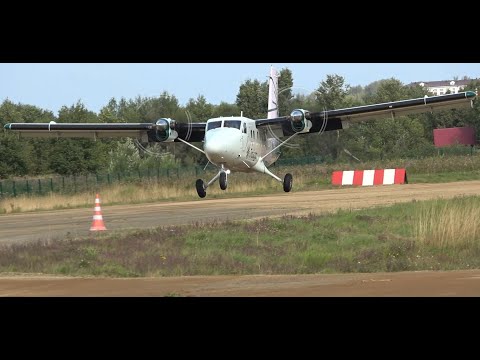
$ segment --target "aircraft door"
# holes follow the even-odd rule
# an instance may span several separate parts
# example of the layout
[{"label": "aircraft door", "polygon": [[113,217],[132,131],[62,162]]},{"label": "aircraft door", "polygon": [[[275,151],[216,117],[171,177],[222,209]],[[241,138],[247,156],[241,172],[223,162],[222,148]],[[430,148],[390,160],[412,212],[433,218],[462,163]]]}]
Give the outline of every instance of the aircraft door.
[{"label": "aircraft door", "polygon": [[241,139],[241,148],[242,154],[244,154],[246,153],[249,140],[247,132],[247,125],[244,121],[242,124],[241,130],[242,134]]},{"label": "aircraft door", "polygon": [[246,146],[245,144],[246,156],[247,160],[252,161],[254,161],[256,157],[256,148],[255,143],[256,145],[255,136],[255,126],[252,124],[248,124],[246,128],[247,133],[246,136]]}]

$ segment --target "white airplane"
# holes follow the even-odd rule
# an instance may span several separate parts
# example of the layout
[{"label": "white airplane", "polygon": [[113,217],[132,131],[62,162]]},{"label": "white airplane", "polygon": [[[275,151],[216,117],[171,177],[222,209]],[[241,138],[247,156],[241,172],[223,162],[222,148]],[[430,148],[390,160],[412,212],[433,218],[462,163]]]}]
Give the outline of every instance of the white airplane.
[{"label": "white airplane", "polygon": [[[131,137],[143,142],[181,142],[203,153],[219,170],[216,176],[206,183],[201,179],[196,180],[196,189],[199,197],[204,198],[208,187],[218,180],[222,190],[226,190],[228,176],[232,171],[265,173],[282,183],[285,192],[291,192],[293,177],[288,172],[282,179],[271,172],[267,167],[278,159],[280,155],[279,149],[296,136],[346,128],[350,122],[361,121],[390,116],[394,117],[417,113],[472,106],[477,93],[472,91],[362,106],[312,113],[303,109],[294,109],[289,116],[278,116],[278,72],[272,67],[270,71],[269,83],[268,114],[266,119],[252,119],[241,116],[237,117],[224,117],[214,118],[202,123],[180,123],[170,118],[162,118],[153,123],[7,123],[4,128],[28,137],[86,137],[95,139],[109,137]],[[189,142],[203,142],[203,150],[193,144]]]}]

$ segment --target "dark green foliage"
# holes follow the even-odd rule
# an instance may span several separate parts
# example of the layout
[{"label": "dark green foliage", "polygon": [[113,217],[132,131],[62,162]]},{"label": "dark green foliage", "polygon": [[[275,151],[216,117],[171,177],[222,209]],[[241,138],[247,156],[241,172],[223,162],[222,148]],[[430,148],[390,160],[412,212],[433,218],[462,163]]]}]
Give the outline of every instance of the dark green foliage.
[{"label": "dark green foliage", "polygon": [[292,72],[287,68],[283,68],[279,73],[278,85],[279,91],[278,99],[279,111],[279,115],[282,116],[288,115],[295,108],[291,102],[293,95],[292,86],[293,88],[293,79]]},{"label": "dark green foliage", "polygon": [[268,102],[267,104],[268,96],[268,81],[261,82],[257,80],[249,80],[240,85],[239,93],[237,95],[236,104],[241,111],[243,111],[243,115],[250,118],[267,118]]},{"label": "dark green foliage", "polygon": [[[209,119],[212,118],[214,106],[211,104],[207,103],[206,99],[203,95],[199,95],[195,100],[191,98],[188,102],[186,106],[186,111],[190,114],[192,122],[205,122]],[[225,116],[227,115],[222,115]]]},{"label": "dark green foliage", "polygon": [[335,74],[336,75],[327,75],[326,80],[322,81],[319,87],[316,91],[316,96],[317,100],[321,107],[328,110],[331,109],[338,109],[344,107],[345,98],[348,93],[349,85],[345,84],[345,81],[343,77]]},{"label": "dark green foliage", "polygon": [[17,140],[16,135],[8,134],[3,136],[0,142],[0,179],[5,178],[12,174],[25,175],[28,173],[28,167],[25,154],[24,149],[21,142]]},{"label": "dark green foliage", "polygon": [[[240,116],[240,111],[237,105],[235,104],[231,104],[224,102],[222,102],[218,105],[213,107],[212,116],[212,118],[216,117],[227,116]],[[201,121],[207,121],[205,120],[207,119],[203,120]]]}]

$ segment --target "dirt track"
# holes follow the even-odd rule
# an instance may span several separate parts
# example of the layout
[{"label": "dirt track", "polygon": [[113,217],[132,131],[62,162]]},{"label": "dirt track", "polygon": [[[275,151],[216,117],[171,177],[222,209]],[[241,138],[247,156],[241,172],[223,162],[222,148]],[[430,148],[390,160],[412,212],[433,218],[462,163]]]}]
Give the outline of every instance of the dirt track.
[{"label": "dirt track", "polygon": [[[251,219],[259,217],[289,214],[304,214],[335,210],[341,208],[357,209],[381,205],[443,197],[450,198],[455,196],[480,194],[480,181],[461,182],[436,184],[415,184],[369,187],[343,188],[321,191],[282,193],[266,196],[260,196],[243,198],[202,200],[185,202],[111,206],[102,205],[103,218],[108,231],[112,231],[133,228],[143,228],[219,220]],[[32,240],[61,238],[67,234],[83,236],[88,235],[94,209],[74,209],[67,210],[7,215],[0,216],[0,243],[15,243]]]},{"label": "dirt track", "polygon": [[43,277],[0,277],[0,296],[163,296],[225,296],[229,297],[264,296],[406,296],[480,296],[480,269],[470,271],[382,273],[364,274],[300,275],[215,276],[200,276],[132,279],[67,278]]},{"label": "dirt track", "polygon": [[[200,296],[480,296],[480,270],[453,272],[427,272],[372,274],[276,276],[232,276],[130,279],[83,279],[40,277],[0,277],[0,296],[163,296],[167,295]],[[198,221],[230,220],[282,215],[316,213],[344,208],[358,209],[367,207],[434,198],[450,198],[455,196],[480,194],[480,180],[441,184],[418,184],[361,188],[344,188],[313,192],[281,193],[273,195],[244,198],[204,200],[176,203],[165,203],[117,206],[102,206],[104,221],[109,231],[177,224],[186,224]],[[15,243],[40,239],[62,238],[68,233],[75,235],[88,235],[94,209],[75,209],[0,216],[0,243]]]}]

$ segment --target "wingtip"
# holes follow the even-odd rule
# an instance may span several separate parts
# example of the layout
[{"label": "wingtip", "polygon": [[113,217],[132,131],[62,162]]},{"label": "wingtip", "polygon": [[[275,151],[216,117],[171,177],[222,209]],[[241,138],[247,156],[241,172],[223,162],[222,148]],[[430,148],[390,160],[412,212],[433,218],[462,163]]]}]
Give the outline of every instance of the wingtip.
[{"label": "wingtip", "polygon": [[466,97],[468,98],[472,97],[476,97],[478,95],[477,91],[467,91],[466,93]]}]

